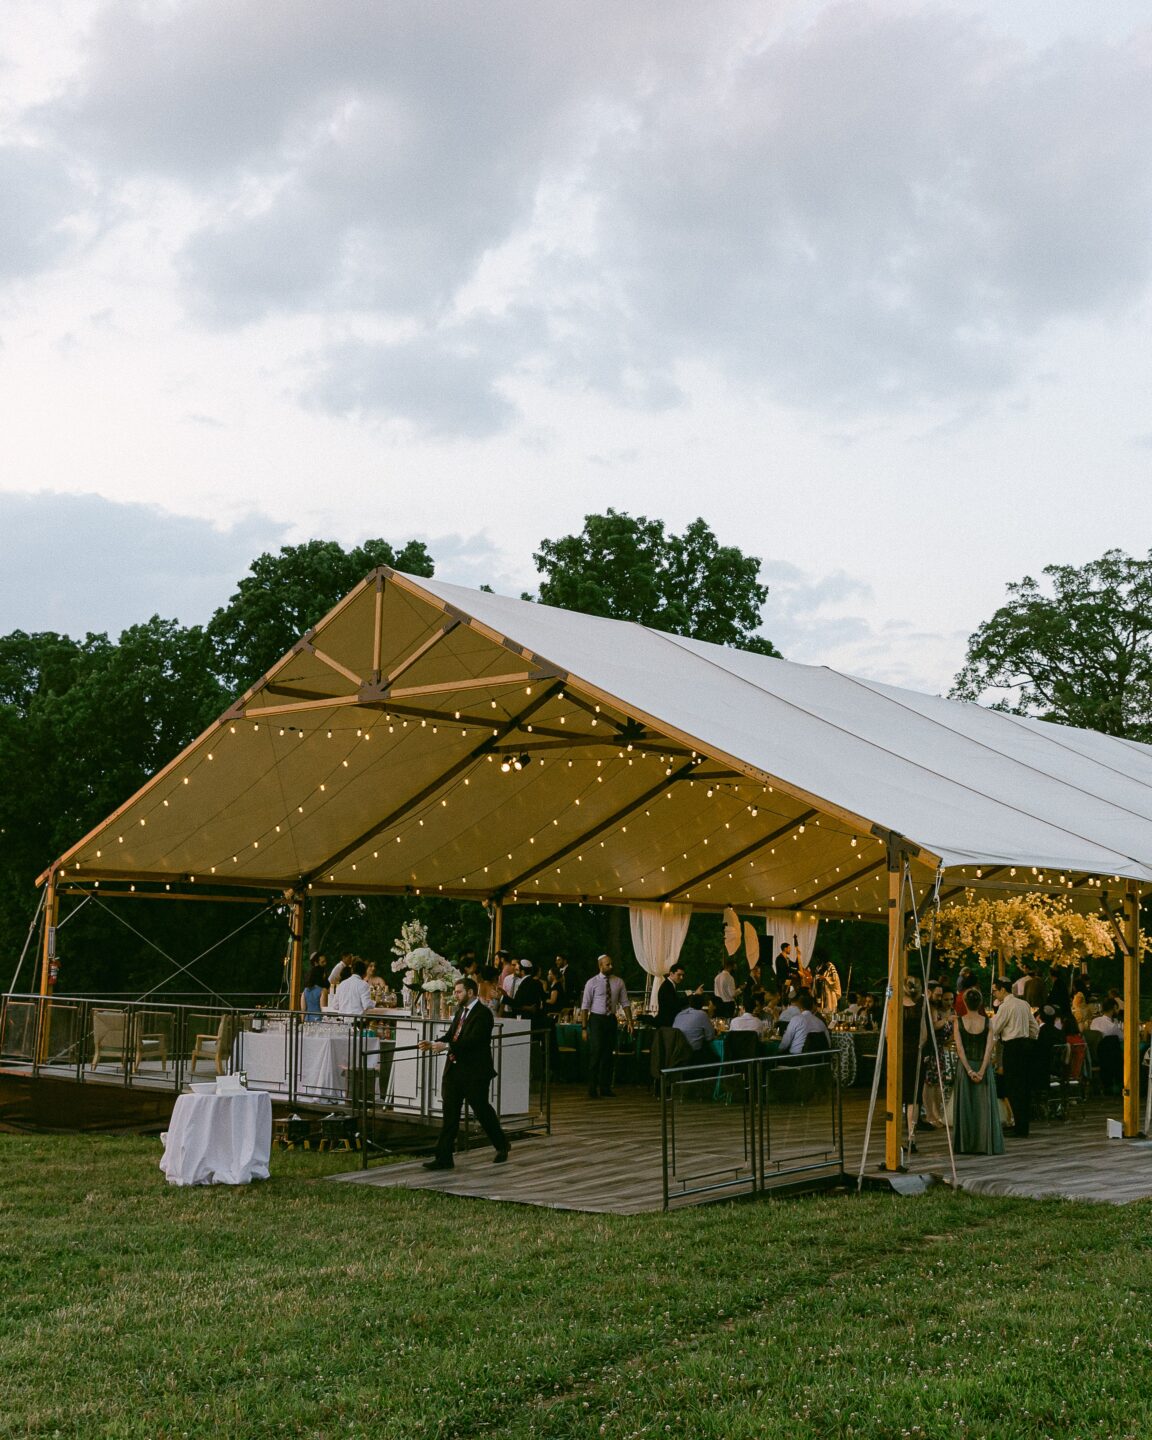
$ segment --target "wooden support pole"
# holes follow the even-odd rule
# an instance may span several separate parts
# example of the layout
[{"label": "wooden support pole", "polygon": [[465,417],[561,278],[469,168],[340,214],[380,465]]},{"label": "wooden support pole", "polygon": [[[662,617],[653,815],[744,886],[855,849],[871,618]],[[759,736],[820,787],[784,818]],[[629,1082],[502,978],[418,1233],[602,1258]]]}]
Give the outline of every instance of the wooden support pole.
[{"label": "wooden support pole", "polygon": [[42,1064],[48,1056],[52,983],[51,967],[56,955],[56,937],[59,912],[59,896],[57,886],[57,869],[53,865],[48,876],[43,915],[43,927],[41,947],[39,992],[42,998],[36,1049],[38,1059]]},{"label": "wooden support pole", "polygon": [[48,877],[45,900],[41,952],[40,980],[39,991],[41,995],[46,997],[51,994],[51,965],[56,956],[56,937],[59,914],[59,895],[57,885],[57,872],[54,866]]},{"label": "wooden support pole", "polygon": [[301,1005],[304,953],[305,949],[305,896],[293,891],[289,897],[290,944],[288,988],[289,1008],[293,1010],[299,1009]]},{"label": "wooden support pole", "polygon": [[1126,949],[1124,957],[1124,1036],[1123,1121],[1125,1138],[1132,1138],[1140,1134],[1140,1075],[1139,1052],[1140,1026],[1140,956],[1141,940],[1139,883],[1129,878],[1126,884],[1124,922]]},{"label": "wooden support pole", "polygon": [[889,988],[885,1051],[887,1068],[885,1127],[885,1169],[892,1173],[901,1169],[906,1127],[902,1082],[903,1058],[903,997],[907,966],[903,901],[903,881],[906,858],[892,837],[888,843],[887,869],[888,873],[888,920],[889,942],[888,983]]},{"label": "wooden support pole", "polygon": [[491,902],[493,907],[492,936],[492,958],[494,962],[495,955],[503,946],[503,901],[500,897]]}]

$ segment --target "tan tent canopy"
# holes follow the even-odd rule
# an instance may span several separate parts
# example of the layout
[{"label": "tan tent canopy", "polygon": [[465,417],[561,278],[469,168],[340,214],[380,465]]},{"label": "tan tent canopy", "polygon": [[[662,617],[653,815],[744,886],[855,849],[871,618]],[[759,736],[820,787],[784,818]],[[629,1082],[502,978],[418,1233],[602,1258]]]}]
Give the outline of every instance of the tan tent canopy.
[{"label": "tan tent canopy", "polygon": [[[679,902],[696,910],[751,909],[888,920],[890,984],[886,1164],[900,1161],[900,990],[905,964],[904,912],[911,896],[943,876],[945,898],[963,890],[1060,892],[1080,907],[1096,909],[1108,888],[1123,890],[1122,942],[1129,1013],[1138,1014],[1141,887],[1152,880],[1152,748],[1099,734],[1037,722],[616,622],[411,577],[383,569],[373,573],[182,754],[51,867],[41,988],[45,988],[59,889],[108,882],[218,895],[227,886],[286,892],[292,899],[293,996],[299,982],[305,895],[418,893],[512,902]],[[1138,1133],[1137,1026],[1125,1040],[1125,1131]]]},{"label": "tan tent canopy", "polygon": [[1152,748],[1096,734],[1032,721],[624,624],[381,570],[371,575],[181,755],[58,861],[58,874],[72,879],[365,893],[425,893],[527,901],[686,901],[697,907],[808,909],[822,915],[878,917],[887,909],[886,844],[892,833],[907,840],[921,884],[942,864],[956,881],[987,888],[1089,891],[1110,876],[1152,881]]}]

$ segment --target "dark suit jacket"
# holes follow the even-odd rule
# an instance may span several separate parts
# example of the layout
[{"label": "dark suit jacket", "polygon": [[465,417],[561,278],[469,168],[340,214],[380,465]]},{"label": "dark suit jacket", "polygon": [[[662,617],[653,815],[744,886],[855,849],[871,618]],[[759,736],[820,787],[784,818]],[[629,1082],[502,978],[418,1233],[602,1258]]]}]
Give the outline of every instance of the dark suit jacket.
[{"label": "dark suit jacket", "polygon": [[448,1029],[440,1039],[449,1046],[446,1066],[455,1070],[461,1080],[485,1083],[491,1080],[496,1072],[492,1059],[491,1042],[494,1020],[491,1010],[478,1000],[470,1011],[458,1038],[453,1039],[460,1012],[458,1008]]},{"label": "dark suit jacket", "polygon": [[685,998],[676,988],[671,980],[665,979],[657,992],[657,1004],[656,1023],[658,1027],[670,1027],[676,1015],[685,1008],[687,1002]]}]

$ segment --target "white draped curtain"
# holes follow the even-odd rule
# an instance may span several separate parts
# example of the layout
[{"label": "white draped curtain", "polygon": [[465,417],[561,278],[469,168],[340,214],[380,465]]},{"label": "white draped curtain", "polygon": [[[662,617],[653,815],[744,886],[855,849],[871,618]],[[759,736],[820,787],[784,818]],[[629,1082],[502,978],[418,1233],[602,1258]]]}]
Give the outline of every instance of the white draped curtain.
[{"label": "white draped curtain", "polygon": [[778,953],[781,943],[797,944],[805,965],[811,967],[819,923],[818,918],[806,913],[768,910],[766,914],[766,933],[772,937],[772,956]]},{"label": "white draped curtain", "polygon": [[629,905],[631,935],[634,952],[641,967],[652,978],[649,1003],[654,1008],[660,984],[679,958],[692,912],[692,905],[669,902],[640,902]]}]

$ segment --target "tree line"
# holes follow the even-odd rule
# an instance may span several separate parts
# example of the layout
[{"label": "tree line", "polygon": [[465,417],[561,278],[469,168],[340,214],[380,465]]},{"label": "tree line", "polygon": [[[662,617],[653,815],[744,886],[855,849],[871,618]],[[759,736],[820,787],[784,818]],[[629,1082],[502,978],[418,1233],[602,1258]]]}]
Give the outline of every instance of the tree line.
[{"label": "tree line", "polygon": [[[205,626],[154,616],[112,637],[16,631],[0,638],[0,766],[8,781],[0,790],[0,946],[14,969],[35,907],[34,879],[51,861],[133,794],[377,565],[431,577],[436,562],[422,542],[373,539],[351,548],[320,539],[260,555]],[[1009,586],[1007,603],[975,632],[952,694],[1033,715],[1139,739],[1152,738],[1152,562],[1113,551],[1079,570],[1059,565]],[[540,579],[536,600],[585,613],[636,621],[668,632],[772,655],[779,653],[760,629],[767,595],[760,558],[722,544],[702,518],[673,534],[661,521],[610,510],[586,517],[580,533],[542,541],[533,556]],[[148,903],[109,905],[97,900],[62,917],[60,990],[134,993],[171,975],[166,993],[196,988],[175,969],[241,921],[237,907]],[[487,923],[481,906],[464,902],[383,897],[327,901],[314,912],[311,942],[333,953],[349,947],[384,958],[403,919],[417,913],[446,952],[485,944]],[[507,915],[508,942],[545,960],[556,952],[628,954],[626,912],[612,906],[554,910],[512,906]],[[284,914],[268,913],[196,970],[220,992],[264,994],[279,986],[287,935]],[[822,939],[844,972],[851,947],[874,948],[869,927],[843,926]],[[701,916],[684,951],[690,972],[711,965],[715,937]],[[27,968],[18,988],[30,988],[33,976]]]}]

